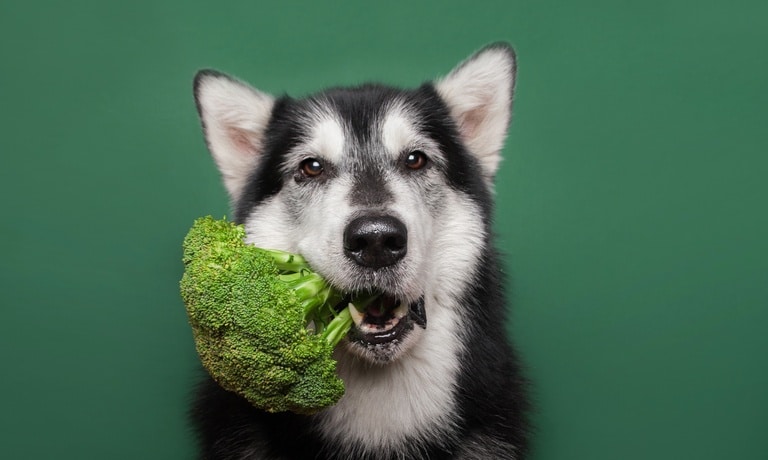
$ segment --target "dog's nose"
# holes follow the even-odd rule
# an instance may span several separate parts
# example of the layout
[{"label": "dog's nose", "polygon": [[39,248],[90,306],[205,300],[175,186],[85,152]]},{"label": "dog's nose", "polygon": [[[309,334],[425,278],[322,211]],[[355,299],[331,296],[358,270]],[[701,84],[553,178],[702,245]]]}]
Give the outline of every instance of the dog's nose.
[{"label": "dog's nose", "polygon": [[393,265],[403,258],[407,251],[407,230],[404,224],[397,218],[390,216],[361,216],[351,221],[347,226],[344,232],[344,246],[345,254],[359,265],[375,269]]}]

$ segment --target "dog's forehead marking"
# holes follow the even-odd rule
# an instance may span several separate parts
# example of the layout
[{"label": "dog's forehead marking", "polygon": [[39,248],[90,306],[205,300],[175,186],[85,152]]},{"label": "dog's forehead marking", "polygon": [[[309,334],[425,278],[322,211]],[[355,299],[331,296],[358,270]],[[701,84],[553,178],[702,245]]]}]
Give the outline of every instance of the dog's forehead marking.
[{"label": "dog's forehead marking", "polygon": [[402,104],[394,104],[387,109],[383,116],[383,121],[381,124],[381,139],[386,151],[395,156],[399,155],[402,151],[414,142],[418,135],[415,126],[413,118]]},{"label": "dog's forehead marking", "polygon": [[345,147],[346,139],[343,127],[336,118],[327,114],[315,120],[311,129],[311,133],[310,140],[307,146],[310,155],[315,154],[323,158],[333,162],[339,162],[343,155]]},{"label": "dog's forehead marking", "polygon": [[422,120],[424,116],[419,114],[418,110],[404,101],[399,101],[389,106],[382,116],[380,132],[381,143],[391,159],[398,160],[406,151],[421,150],[426,152],[431,160],[438,164],[445,165],[445,159],[439,145],[425,131],[425,127]]}]

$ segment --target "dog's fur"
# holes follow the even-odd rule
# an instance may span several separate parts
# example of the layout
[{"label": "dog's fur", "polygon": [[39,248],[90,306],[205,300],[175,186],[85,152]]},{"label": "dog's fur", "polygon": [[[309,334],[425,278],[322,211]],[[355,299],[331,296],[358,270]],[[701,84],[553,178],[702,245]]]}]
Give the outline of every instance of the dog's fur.
[{"label": "dog's fur", "polygon": [[[331,89],[303,99],[275,98],[216,71],[200,71],[195,80],[195,96],[206,139],[230,197],[236,221],[245,224],[248,243],[304,254],[314,269],[342,291],[379,290],[410,308],[391,339],[374,339],[376,315],[366,314],[336,351],[339,372],[347,391],[338,404],[310,417],[287,413],[269,414],[253,408],[246,400],[207,381],[202,385],[192,414],[200,439],[202,459],[522,459],[527,452],[526,400],[517,362],[506,336],[502,269],[491,236],[493,182],[509,123],[516,68],[514,51],[502,42],[480,50],[441,79],[408,91],[374,84]],[[381,231],[395,233],[400,239],[371,255],[351,243],[349,233],[359,232],[359,225],[370,231],[364,238]]]}]

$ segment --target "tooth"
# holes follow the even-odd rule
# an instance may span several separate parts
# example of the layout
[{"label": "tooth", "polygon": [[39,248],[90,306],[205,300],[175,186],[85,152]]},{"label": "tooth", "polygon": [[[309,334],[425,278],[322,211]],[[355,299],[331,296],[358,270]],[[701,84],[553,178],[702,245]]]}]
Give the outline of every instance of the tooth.
[{"label": "tooth", "polygon": [[357,310],[357,308],[351,303],[349,303],[347,307],[354,322],[358,327],[363,321],[364,314]]},{"label": "tooth", "polygon": [[407,315],[409,308],[408,304],[401,302],[393,311],[394,316],[399,319],[404,317]]}]

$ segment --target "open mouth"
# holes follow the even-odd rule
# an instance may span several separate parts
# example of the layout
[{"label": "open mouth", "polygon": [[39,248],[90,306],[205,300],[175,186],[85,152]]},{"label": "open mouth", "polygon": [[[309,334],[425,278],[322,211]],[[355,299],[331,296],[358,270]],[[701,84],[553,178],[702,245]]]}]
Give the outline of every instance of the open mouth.
[{"label": "open mouth", "polygon": [[349,308],[354,324],[348,336],[351,341],[367,347],[395,344],[400,341],[417,325],[426,329],[426,317],[423,297],[410,304],[387,294],[382,294],[366,305],[363,310],[359,310],[350,303]]}]

